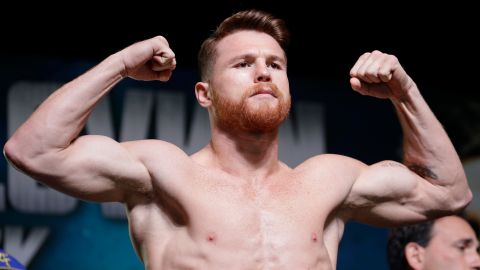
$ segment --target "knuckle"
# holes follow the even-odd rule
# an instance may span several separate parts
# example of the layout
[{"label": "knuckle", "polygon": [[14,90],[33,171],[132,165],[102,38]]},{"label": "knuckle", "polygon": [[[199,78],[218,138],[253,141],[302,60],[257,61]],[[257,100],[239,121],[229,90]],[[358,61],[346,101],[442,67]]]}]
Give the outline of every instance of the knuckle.
[{"label": "knuckle", "polygon": [[378,76],[381,77],[387,77],[389,74],[386,70],[382,70],[378,72]]},{"label": "knuckle", "polygon": [[155,41],[156,40],[159,42],[164,43],[168,45],[168,42],[165,37],[164,37],[160,35],[159,35],[155,37]]},{"label": "knuckle", "polygon": [[371,53],[369,52],[364,53],[361,57],[364,58],[365,58],[369,56],[370,56]]}]

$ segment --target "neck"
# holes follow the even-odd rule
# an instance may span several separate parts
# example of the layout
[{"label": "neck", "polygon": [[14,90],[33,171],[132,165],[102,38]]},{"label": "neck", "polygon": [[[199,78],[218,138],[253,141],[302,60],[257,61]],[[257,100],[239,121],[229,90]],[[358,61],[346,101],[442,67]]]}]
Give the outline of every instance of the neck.
[{"label": "neck", "polygon": [[226,172],[236,176],[252,178],[265,178],[277,171],[280,165],[278,158],[278,128],[272,131],[259,133],[259,132],[252,133],[236,131],[228,131],[222,130],[216,127],[212,127],[212,138],[210,143],[207,147],[213,155],[213,160],[214,164]]}]

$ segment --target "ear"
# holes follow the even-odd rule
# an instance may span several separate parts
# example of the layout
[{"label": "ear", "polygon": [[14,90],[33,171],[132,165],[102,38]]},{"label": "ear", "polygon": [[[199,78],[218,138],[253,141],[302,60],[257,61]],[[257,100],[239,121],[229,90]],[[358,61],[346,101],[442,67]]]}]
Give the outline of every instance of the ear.
[{"label": "ear", "polygon": [[211,99],[211,95],[209,89],[209,83],[203,82],[197,82],[195,86],[195,93],[197,100],[202,107],[206,107],[205,108],[210,106],[212,102]]},{"label": "ear", "polygon": [[404,249],[406,259],[410,267],[415,270],[419,269],[423,269],[423,265],[425,261],[424,254],[425,248],[416,243],[412,242],[409,242],[405,247],[405,251]]}]

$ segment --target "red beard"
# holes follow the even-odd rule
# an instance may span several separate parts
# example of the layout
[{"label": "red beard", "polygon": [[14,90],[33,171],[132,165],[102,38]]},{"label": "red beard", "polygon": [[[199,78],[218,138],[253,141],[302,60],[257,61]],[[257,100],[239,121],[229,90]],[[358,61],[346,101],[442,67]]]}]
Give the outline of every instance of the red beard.
[{"label": "red beard", "polygon": [[[240,102],[236,103],[219,96],[213,88],[212,94],[212,101],[216,124],[221,128],[225,130],[235,130],[247,132],[267,132],[277,129],[282,122],[287,118],[291,104],[290,94],[286,97],[280,92],[275,84],[271,83],[260,83],[248,88],[242,97]],[[277,100],[279,105],[262,104],[256,108],[249,108],[248,103],[248,98],[263,90],[267,86],[270,88]]]}]

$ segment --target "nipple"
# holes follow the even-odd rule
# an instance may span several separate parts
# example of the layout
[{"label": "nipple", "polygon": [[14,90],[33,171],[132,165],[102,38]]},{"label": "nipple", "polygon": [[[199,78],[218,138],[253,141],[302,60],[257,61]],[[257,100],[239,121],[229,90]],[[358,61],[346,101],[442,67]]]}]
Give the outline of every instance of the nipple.
[{"label": "nipple", "polygon": [[213,242],[216,238],[216,237],[215,233],[211,232],[213,233],[209,233],[207,236],[207,240],[210,242]]},{"label": "nipple", "polygon": [[312,241],[317,242],[318,237],[317,234],[318,233],[312,233],[311,237]]}]

